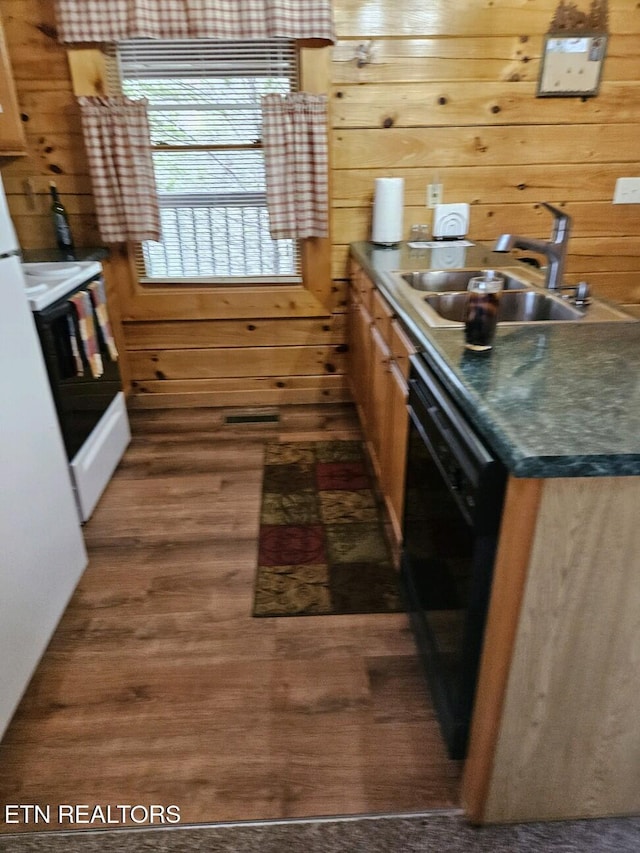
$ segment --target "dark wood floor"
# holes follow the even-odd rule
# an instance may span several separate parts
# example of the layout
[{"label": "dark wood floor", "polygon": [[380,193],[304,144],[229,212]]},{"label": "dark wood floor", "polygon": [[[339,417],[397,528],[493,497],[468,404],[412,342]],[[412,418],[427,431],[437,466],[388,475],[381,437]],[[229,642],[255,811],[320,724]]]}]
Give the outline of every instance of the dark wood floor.
[{"label": "dark wood floor", "polygon": [[[178,804],[183,823],[420,810],[458,805],[460,764],[447,760],[404,614],[253,619],[251,613],[264,441],[351,437],[360,434],[350,407],[282,408],[278,424],[227,424],[220,410],[137,411],[132,414],[133,442],[85,531],[91,561],[0,747],[0,804],[73,804]],[[1,825],[1,831],[53,829],[55,825]]]}]

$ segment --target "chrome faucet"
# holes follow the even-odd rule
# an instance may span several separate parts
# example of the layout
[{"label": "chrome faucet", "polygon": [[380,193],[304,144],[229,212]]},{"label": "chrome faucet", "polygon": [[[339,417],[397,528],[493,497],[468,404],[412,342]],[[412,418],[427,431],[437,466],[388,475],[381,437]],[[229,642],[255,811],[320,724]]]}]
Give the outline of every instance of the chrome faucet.
[{"label": "chrome faucet", "polygon": [[538,240],[517,235],[503,234],[496,241],[493,251],[500,252],[507,252],[514,248],[528,250],[545,255],[548,260],[545,285],[550,290],[560,290],[562,283],[572,219],[568,214],[546,202],[542,202],[543,206],[549,210],[554,216],[553,230],[549,241]]}]

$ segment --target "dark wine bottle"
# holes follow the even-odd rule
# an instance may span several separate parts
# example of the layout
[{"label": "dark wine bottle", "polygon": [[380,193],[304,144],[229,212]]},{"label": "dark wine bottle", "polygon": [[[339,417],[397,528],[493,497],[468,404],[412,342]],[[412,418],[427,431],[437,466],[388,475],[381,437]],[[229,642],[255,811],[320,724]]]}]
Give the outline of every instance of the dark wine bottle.
[{"label": "dark wine bottle", "polygon": [[70,227],[66,210],[59,197],[57,188],[55,182],[50,182],[50,191],[52,200],[51,211],[53,221],[56,240],[58,248],[70,259],[74,259],[74,245]]}]

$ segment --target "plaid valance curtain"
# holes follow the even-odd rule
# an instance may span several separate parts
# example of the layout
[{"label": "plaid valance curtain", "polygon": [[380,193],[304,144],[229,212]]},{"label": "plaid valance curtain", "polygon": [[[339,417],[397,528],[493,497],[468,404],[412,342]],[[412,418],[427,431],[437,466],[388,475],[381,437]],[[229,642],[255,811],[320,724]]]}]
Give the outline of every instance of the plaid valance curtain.
[{"label": "plaid valance curtain", "polygon": [[262,99],[263,122],[262,132],[265,161],[267,200],[271,236],[275,239],[291,238],[324,237],[328,236],[328,157],[327,134],[327,98],[323,95],[296,93],[288,96],[268,95]]},{"label": "plaid valance curtain", "polygon": [[331,0],[234,0],[105,0],[55,0],[59,41],[66,43],[89,42],[113,42],[136,38],[178,39],[193,38],[212,38],[230,40],[277,38],[295,39],[327,44],[335,42],[331,4]]},{"label": "plaid valance curtain", "polygon": [[84,140],[89,163],[101,239],[108,243],[132,241],[156,240],[160,239],[160,215],[150,145],[149,127],[145,100],[135,101],[122,96],[108,98],[88,97],[77,98],[80,106]]}]

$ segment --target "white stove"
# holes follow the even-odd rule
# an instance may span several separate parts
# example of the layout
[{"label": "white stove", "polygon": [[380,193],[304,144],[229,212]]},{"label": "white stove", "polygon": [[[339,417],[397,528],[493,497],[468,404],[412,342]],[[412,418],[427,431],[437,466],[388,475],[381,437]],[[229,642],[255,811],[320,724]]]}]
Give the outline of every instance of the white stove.
[{"label": "white stove", "polygon": [[[104,318],[109,316],[105,302],[101,321],[94,309],[92,323],[88,313],[81,324],[74,295],[86,290],[102,274],[102,265],[95,261],[62,261],[49,263],[22,263],[24,286],[38,333],[61,429],[80,517],[83,522],[88,520],[130,440],[130,430],[115,346],[110,327],[105,325]],[[83,311],[87,312],[87,301],[83,300]]]},{"label": "white stove", "polygon": [[24,274],[26,292],[30,306],[33,311],[41,311],[82,284],[100,274],[102,270],[101,263],[93,261],[70,261],[66,262],[40,263],[23,263],[22,267]]}]

